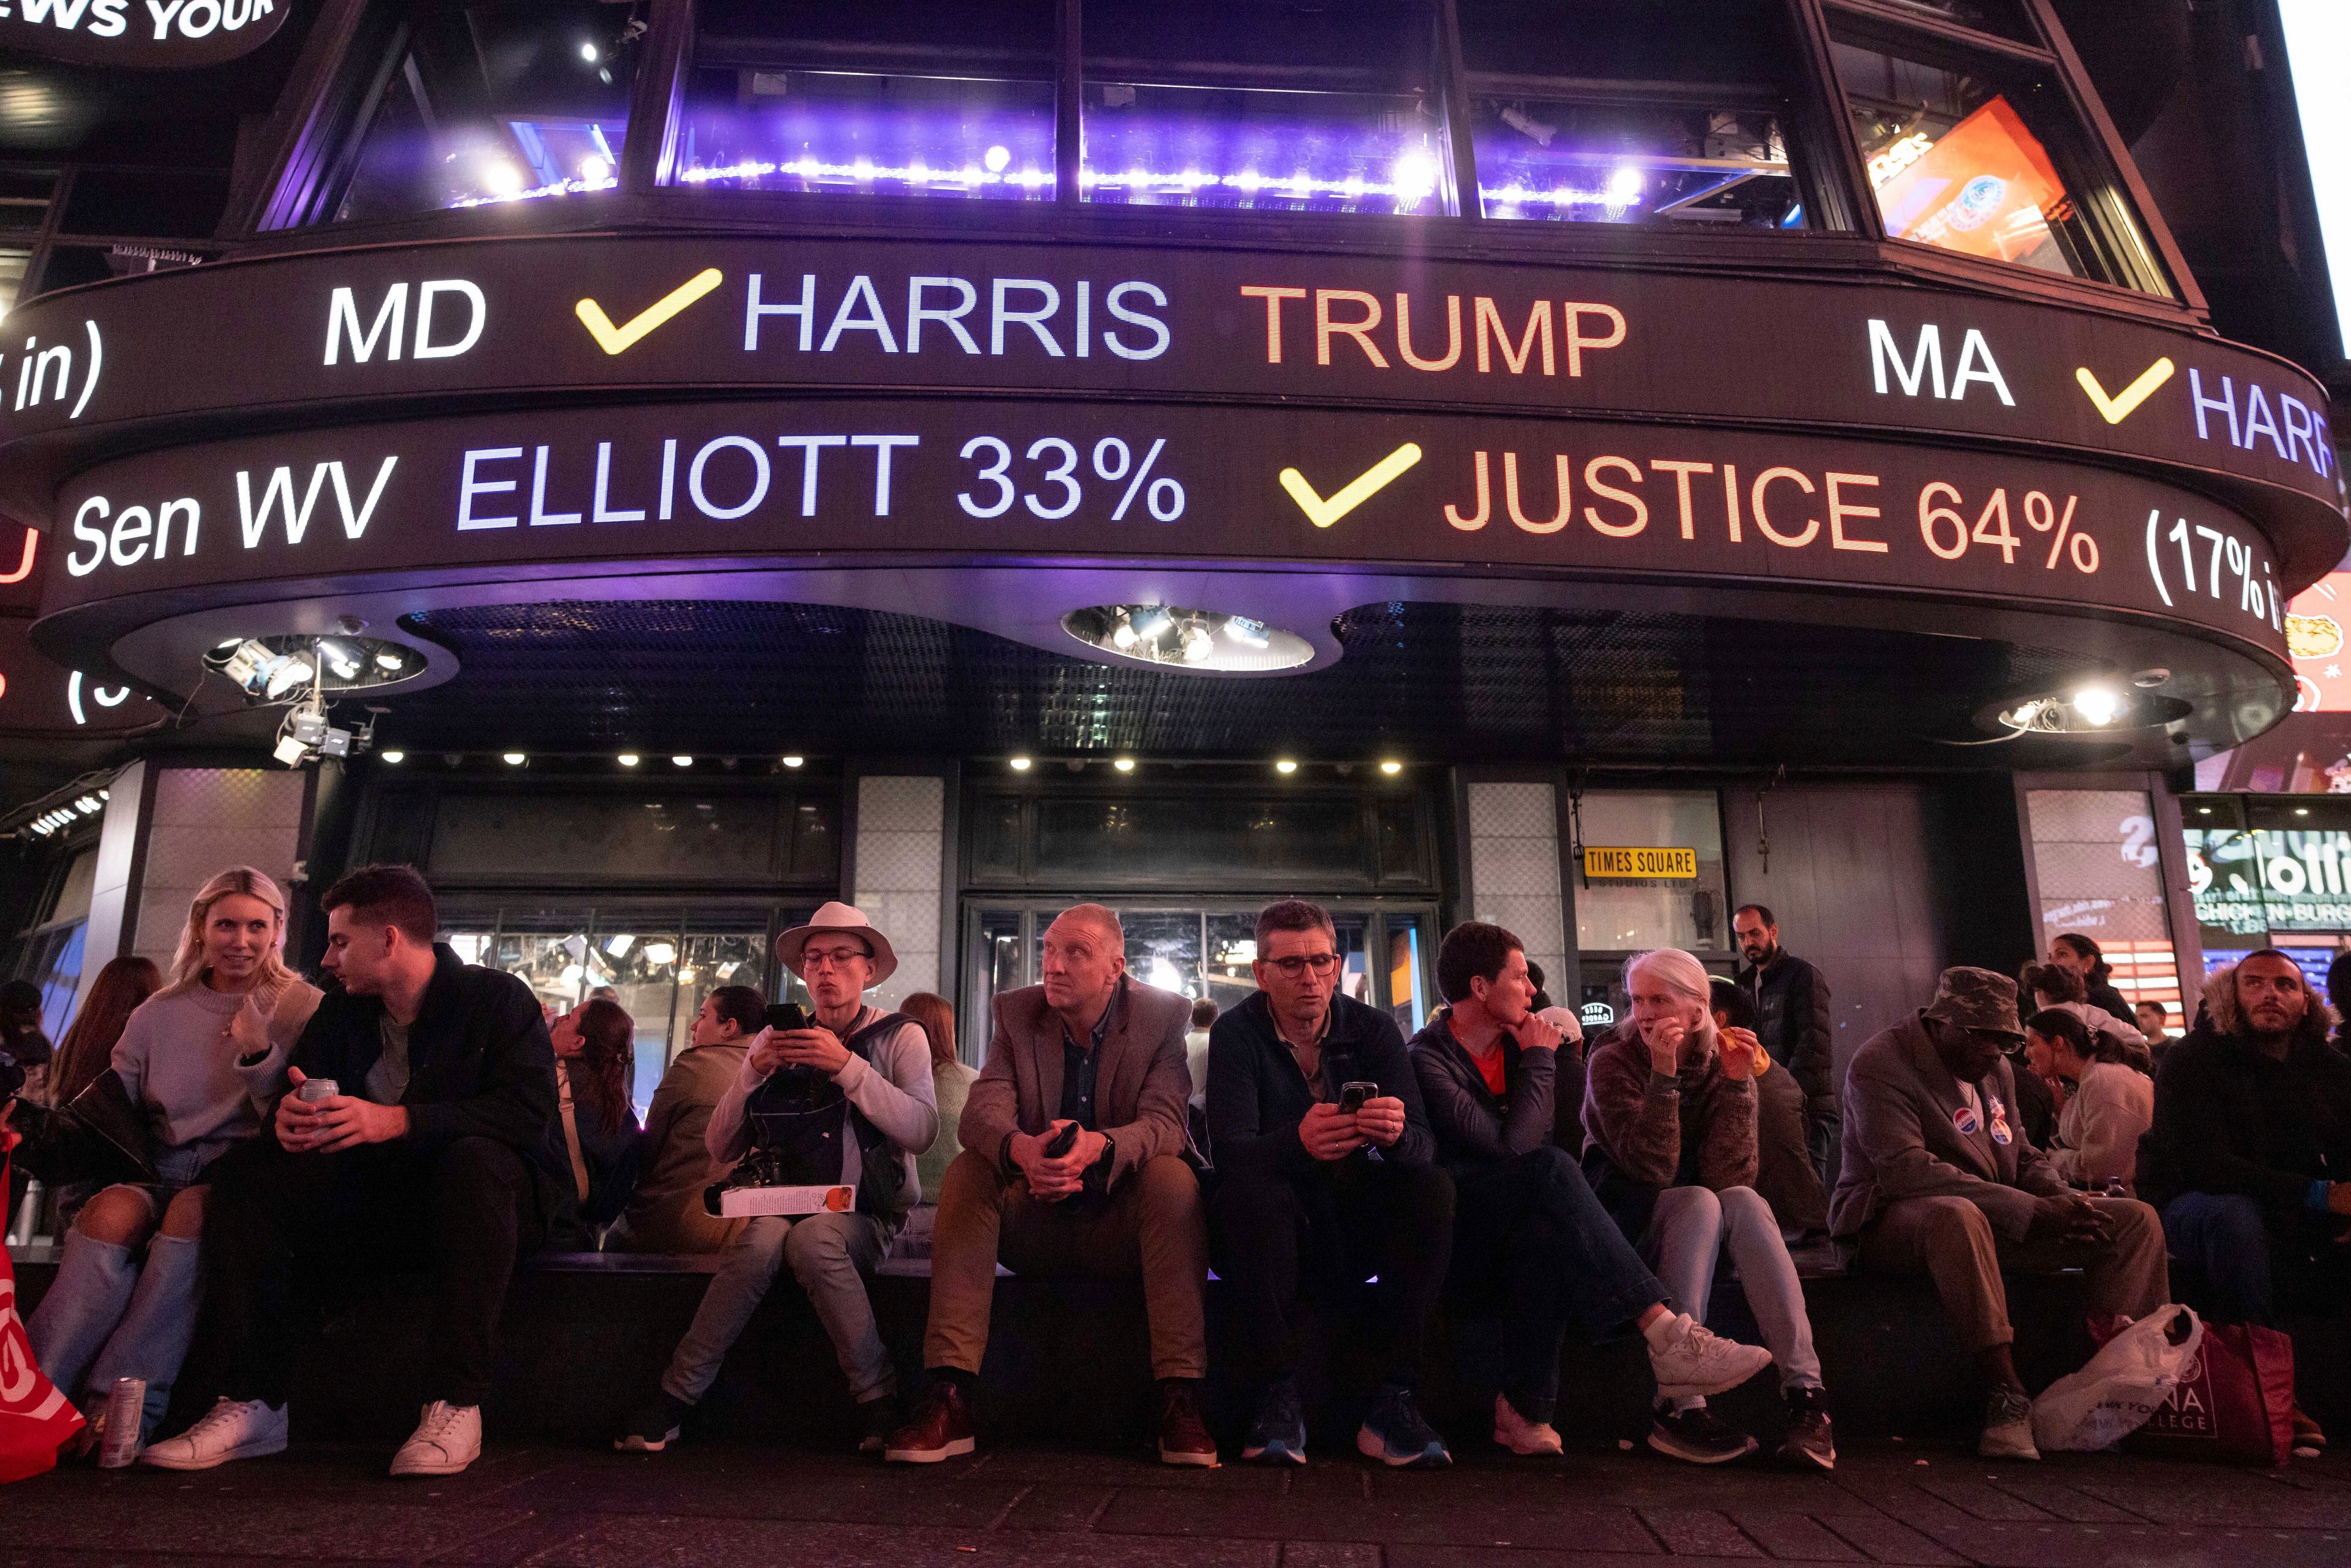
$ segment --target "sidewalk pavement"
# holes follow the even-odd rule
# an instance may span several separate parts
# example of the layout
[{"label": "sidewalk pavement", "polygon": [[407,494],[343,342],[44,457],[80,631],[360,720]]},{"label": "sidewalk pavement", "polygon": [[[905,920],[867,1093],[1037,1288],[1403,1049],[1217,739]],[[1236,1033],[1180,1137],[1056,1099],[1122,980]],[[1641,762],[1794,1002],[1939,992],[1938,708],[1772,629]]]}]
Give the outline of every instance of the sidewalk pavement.
[{"label": "sidewalk pavement", "polygon": [[1586,1448],[1552,1460],[1514,1460],[1481,1444],[1448,1474],[1391,1473],[1335,1453],[1301,1470],[1167,1470],[1146,1457],[999,1449],[934,1468],[886,1467],[826,1452],[690,1442],[657,1457],[501,1446],[462,1478],[394,1482],[383,1477],[388,1450],[317,1448],[197,1475],[73,1468],[0,1490],[0,1568],[280,1563],[545,1565],[549,1568],[965,1567],[989,1563],[1046,1568],[1634,1568],[1663,1560],[2000,1565],[2003,1568],[2351,1564],[2351,1458],[2299,1461],[2283,1472],[2240,1470],[2110,1457],[2055,1457],[2037,1466],[1986,1464],[1950,1446],[1875,1443],[1844,1454],[1834,1477],[1802,1476],[1750,1463],[1710,1470],[1681,1466],[1642,1451]]}]

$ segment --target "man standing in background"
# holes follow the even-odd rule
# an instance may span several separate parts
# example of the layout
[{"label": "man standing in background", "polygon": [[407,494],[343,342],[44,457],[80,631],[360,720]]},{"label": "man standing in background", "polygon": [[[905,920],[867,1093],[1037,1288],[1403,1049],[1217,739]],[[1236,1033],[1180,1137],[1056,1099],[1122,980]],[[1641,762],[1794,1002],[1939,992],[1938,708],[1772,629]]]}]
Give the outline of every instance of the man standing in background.
[{"label": "man standing in background", "polygon": [[1833,1187],[1842,1124],[1834,1060],[1829,988],[1816,967],[1782,948],[1776,917],[1767,906],[1749,903],[1736,911],[1732,925],[1734,937],[1749,966],[1736,976],[1736,984],[1754,1006],[1756,1033],[1775,1063],[1784,1065],[1802,1090],[1805,1101],[1805,1124],[1810,1158],[1824,1187]]}]

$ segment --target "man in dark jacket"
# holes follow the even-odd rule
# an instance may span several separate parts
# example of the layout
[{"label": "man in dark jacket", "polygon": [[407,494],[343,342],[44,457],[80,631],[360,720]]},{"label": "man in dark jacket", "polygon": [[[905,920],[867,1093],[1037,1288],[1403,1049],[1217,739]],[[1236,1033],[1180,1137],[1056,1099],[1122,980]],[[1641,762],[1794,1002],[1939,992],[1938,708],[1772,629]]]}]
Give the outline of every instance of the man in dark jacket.
[{"label": "man in dark jacket", "polygon": [[1399,1028],[1386,1013],[1338,993],[1342,962],[1328,911],[1302,900],[1280,900],[1258,915],[1253,971],[1259,991],[1217,1018],[1210,1031],[1207,1116],[1218,1179],[1208,1209],[1217,1272],[1242,1301],[1233,1354],[1238,1376],[1258,1400],[1242,1457],[1267,1462],[1304,1463],[1305,1422],[1292,1375],[1291,1323],[1303,1274],[1321,1291],[1340,1291],[1375,1273],[1383,1381],[1356,1438],[1359,1450],[1391,1466],[1437,1467],[1450,1462],[1444,1441],[1419,1415],[1415,1399],[1429,1324],[1450,1254],[1453,1185],[1434,1165],[1435,1147]]},{"label": "man in dark jacket", "polygon": [[[557,1120],[552,1047],[537,998],[519,978],[465,964],[434,938],[438,918],[430,888],[407,866],[367,866],[338,881],[320,899],[329,922],[324,969],[341,983],[324,996],[285,1064],[290,1086],[264,1133],[210,1168],[203,1255],[224,1369],[222,1398],[186,1433],[147,1448],[145,1463],[189,1470],[282,1451],[287,1440],[286,1398],[294,1340],[287,1303],[295,1285],[392,1267],[423,1266],[434,1275],[434,1324],[422,1421],[392,1461],[393,1475],[450,1475],[464,1470],[481,1451],[480,1402],[490,1387],[494,1333],[516,1261],[538,1246],[570,1178]],[[270,1071],[266,1051],[238,1062],[248,1076]]]},{"label": "man in dark jacket", "polygon": [[[2210,977],[2199,1022],[2168,1054],[2158,1074],[2152,1127],[2141,1144],[2138,1185],[2142,1197],[2158,1207],[2170,1251],[2202,1267],[2212,1320],[2273,1324],[2280,1290],[2332,1312],[2351,1301],[2351,1251],[2340,1239],[2351,1231],[2351,1061],[2326,1041],[2326,1008],[2311,992],[2293,957],[2265,948]],[[2324,1433],[2296,1408],[2297,1446],[2321,1446]]]},{"label": "man in dark jacket", "polygon": [[1437,952],[1437,983],[1449,1006],[1416,1036],[1410,1049],[1443,1163],[1454,1176],[1458,1203],[1450,1288],[1474,1300],[1500,1303],[1503,1385],[1495,1402],[1494,1441],[1522,1456],[1561,1453],[1562,1441],[1551,1423],[1558,1392],[1558,1351],[1562,1333],[1572,1323],[1596,1340],[1633,1328],[1642,1332],[1662,1396],[1699,1396],[1725,1392],[1771,1364],[1770,1352],[1720,1339],[1668,1303],[1666,1291],[1598,1201],[1573,1156],[1552,1143],[1559,1034],[1530,1009],[1534,992],[1520,941],[1505,927],[1468,921],[1446,934]]},{"label": "man in dark jacket", "polygon": [[1734,979],[1751,1002],[1756,1015],[1755,1032],[1775,1064],[1784,1065],[1803,1091],[1809,1153],[1816,1173],[1824,1187],[1834,1187],[1841,1134],[1840,1092],[1834,1071],[1830,988],[1816,967],[1782,948],[1776,917],[1767,906],[1750,904],[1735,912],[1732,933],[1748,965]]}]

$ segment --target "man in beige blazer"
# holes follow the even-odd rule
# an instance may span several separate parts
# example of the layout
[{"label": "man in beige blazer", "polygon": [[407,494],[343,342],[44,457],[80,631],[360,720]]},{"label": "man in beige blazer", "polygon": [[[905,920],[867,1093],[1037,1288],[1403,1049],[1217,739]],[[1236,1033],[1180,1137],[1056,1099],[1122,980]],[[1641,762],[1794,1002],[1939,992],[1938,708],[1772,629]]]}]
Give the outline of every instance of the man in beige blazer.
[{"label": "man in beige blazer", "polygon": [[925,1356],[932,1385],[908,1424],[891,1437],[884,1453],[891,1461],[929,1463],[975,1449],[971,1396],[987,1345],[997,1263],[1021,1274],[1142,1278],[1150,1328],[1153,1370],[1162,1390],[1159,1455],[1168,1464],[1215,1467],[1218,1456],[1198,1412],[1197,1387],[1207,1367],[1202,1299],[1207,1249],[1197,1181],[1186,1160],[1189,999],[1135,982],[1125,972],[1123,934],[1114,913],[1098,904],[1078,904],[1053,920],[1042,941],[1041,984],[999,995],[986,1066],[970,1090],[959,1127],[963,1152],[947,1169],[938,1201]]}]

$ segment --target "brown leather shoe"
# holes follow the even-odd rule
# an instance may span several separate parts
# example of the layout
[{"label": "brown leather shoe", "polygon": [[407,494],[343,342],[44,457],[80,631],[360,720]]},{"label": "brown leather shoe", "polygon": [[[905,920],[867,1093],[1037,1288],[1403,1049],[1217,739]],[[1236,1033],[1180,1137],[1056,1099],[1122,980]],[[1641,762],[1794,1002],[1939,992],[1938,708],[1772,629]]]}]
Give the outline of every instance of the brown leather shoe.
[{"label": "brown leather shoe", "polygon": [[1165,1464],[1205,1468],[1219,1468],[1217,1445],[1208,1431],[1199,1410],[1196,1385],[1188,1380],[1172,1380],[1162,1385],[1162,1408],[1158,1442],[1160,1460]]},{"label": "brown leather shoe", "polygon": [[883,1452],[886,1461],[927,1464],[974,1452],[977,1444],[970,1406],[956,1383],[940,1381],[933,1383],[919,1403],[910,1421],[889,1437]]}]

